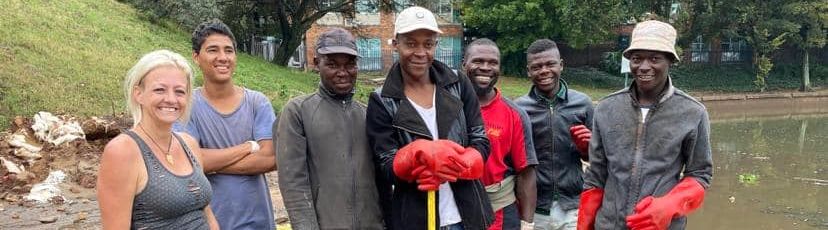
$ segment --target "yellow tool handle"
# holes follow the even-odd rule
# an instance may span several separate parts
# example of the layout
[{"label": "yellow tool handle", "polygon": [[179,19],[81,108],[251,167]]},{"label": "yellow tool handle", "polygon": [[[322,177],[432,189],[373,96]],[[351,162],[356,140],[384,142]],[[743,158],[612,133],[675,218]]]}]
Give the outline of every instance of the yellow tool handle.
[{"label": "yellow tool handle", "polygon": [[436,230],[436,203],[435,199],[436,199],[435,191],[428,191],[427,194],[427,218],[428,230]]}]

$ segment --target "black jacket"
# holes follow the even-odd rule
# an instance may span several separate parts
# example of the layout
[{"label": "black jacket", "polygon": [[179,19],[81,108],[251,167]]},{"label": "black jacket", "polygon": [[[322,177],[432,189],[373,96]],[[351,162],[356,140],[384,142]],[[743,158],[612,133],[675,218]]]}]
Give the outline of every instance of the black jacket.
[{"label": "black jacket", "polygon": [[[539,164],[536,169],[538,190],[537,195],[539,209],[550,209],[553,202],[552,196],[557,196],[558,201],[564,210],[570,210],[578,208],[580,194],[583,188],[582,165],[580,155],[571,138],[569,129],[572,125],[581,124],[591,128],[593,109],[591,99],[582,93],[569,88],[564,98],[555,97],[554,107],[550,107],[551,102],[540,96],[533,85],[528,94],[515,100],[516,104],[527,112],[532,124],[532,131],[535,149]],[[562,79],[561,84],[566,84]]]},{"label": "black jacket", "polygon": [[[412,104],[407,100],[403,90],[403,80],[400,66],[397,62],[390,71],[383,86],[371,94],[367,110],[367,132],[378,170],[378,177],[384,179],[384,183],[379,184],[386,224],[389,229],[426,229],[426,193],[418,190],[417,184],[400,180],[393,174],[393,161],[398,149],[419,138],[432,139],[427,127]],[[435,104],[437,115],[438,138],[452,140],[463,146],[476,148],[482,155],[485,163],[489,152],[489,142],[486,136],[477,98],[470,82],[465,76],[459,76],[443,63],[435,60],[429,70],[430,80],[436,84]],[[493,220],[493,212],[485,190],[480,180],[460,180],[450,184],[465,229],[486,229]]]}]

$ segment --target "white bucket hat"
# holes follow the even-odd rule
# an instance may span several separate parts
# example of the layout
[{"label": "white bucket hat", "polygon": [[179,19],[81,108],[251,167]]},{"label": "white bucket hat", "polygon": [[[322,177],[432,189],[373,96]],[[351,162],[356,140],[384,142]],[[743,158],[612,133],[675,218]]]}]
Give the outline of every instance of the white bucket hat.
[{"label": "white bucket hat", "polygon": [[676,62],[680,59],[675,50],[675,44],[677,33],[675,29],[670,24],[654,20],[648,20],[636,24],[631,36],[631,45],[622,53],[625,58],[630,58],[630,51],[637,50],[646,50],[666,52],[672,54],[674,59]]},{"label": "white bucket hat", "polygon": [[405,9],[398,14],[394,26],[394,34],[402,34],[410,32],[416,30],[421,29],[425,29],[433,31],[441,34],[443,33],[439,28],[435,17],[431,11],[422,7],[414,6]]}]

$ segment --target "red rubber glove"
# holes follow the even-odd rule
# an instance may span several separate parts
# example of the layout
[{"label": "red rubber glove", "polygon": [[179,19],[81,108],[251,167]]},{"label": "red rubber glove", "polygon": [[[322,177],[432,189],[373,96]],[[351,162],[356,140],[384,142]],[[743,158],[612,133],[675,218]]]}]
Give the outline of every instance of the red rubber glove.
[{"label": "red rubber glove", "polygon": [[604,190],[600,188],[590,188],[581,193],[579,209],[578,208],[577,230],[593,230],[597,213],[602,204]]},{"label": "red rubber glove", "polygon": [[685,177],[667,194],[663,197],[655,198],[651,196],[647,196],[634,207],[635,214],[626,217],[628,227],[633,230],[645,229],[650,230],[663,230],[668,228],[673,218],[686,215],[700,207],[703,202],[705,191],[701,184],[692,177]]},{"label": "red rubber glove", "polygon": [[479,151],[472,147],[467,147],[462,153],[455,156],[452,159],[455,165],[461,166],[463,170],[458,177],[461,179],[471,180],[475,179],[479,179],[482,177],[484,169],[484,164],[483,160],[482,155]]},{"label": "red rubber glove", "polygon": [[466,165],[458,164],[456,158],[466,150],[462,146],[453,141],[440,139],[441,140],[435,140],[436,145],[438,146],[437,155],[435,159],[434,165],[430,168],[432,173],[443,182],[447,181],[454,182],[460,177],[462,172],[466,169]]},{"label": "red rubber glove", "polygon": [[400,148],[397,152],[393,162],[393,170],[396,176],[406,181],[414,181],[419,175],[413,173],[416,168],[424,163],[433,162],[435,145],[433,141],[422,139],[418,139]]},{"label": "red rubber glove", "polygon": [[570,134],[573,141],[577,149],[580,153],[582,159],[588,159],[589,144],[591,137],[591,132],[586,126],[582,125],[575,125],[570,128]]},{"label": "red rubber glove", "polygon": [[418,190],[425,191],[435,191],[439,189],[439,185],[443,182],[431,172],[427,170],[427,166],[423,165],[416,168],[413,172],[413,174],[418,175],[417,184],[418,182]]}]

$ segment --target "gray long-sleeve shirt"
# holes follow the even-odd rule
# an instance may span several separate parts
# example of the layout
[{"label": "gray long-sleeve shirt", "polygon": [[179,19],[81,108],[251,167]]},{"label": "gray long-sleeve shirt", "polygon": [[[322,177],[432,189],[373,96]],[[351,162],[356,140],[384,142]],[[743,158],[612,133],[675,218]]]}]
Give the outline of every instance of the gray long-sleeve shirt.
[{"label": "gray long-sleeve shirt", "polygon": [[[595,187],[604,189],[603,202],[596,216],[595,229],[627,229],[625,218],[634,212],[635,205],[642,199],[648,196],[660,197],[668,193],[681,179],[681,175],[695,178],[705,188],[709,187],[712,177],[712,158],[709,137],[709,126],[708,115],[705,108],[702,104],[683,92],[673,87],[668,79],[667,88],[658,102],[650,109],[643,123],[640,108],[634,94],[635,85],[610,95],[603,99],[595,108],[592,138],[590,144],[590,166],[585,174],[585,187],[590,188]],[[686,218],[680,217],[673,220],[669,229],[685,229]]]},{"label": "gray long-sleeve shirt", "polygon": [[315,93],[292,99],[285,105],[274,129],[278,163],[279,186],[293,229],[382,229],[383,225],[379,202],[379,197],[375,180],[375,169],[365,130],[366,106],[350,99],[350,94],[346,97],[337,97],[320,86],[320,90]]}]

